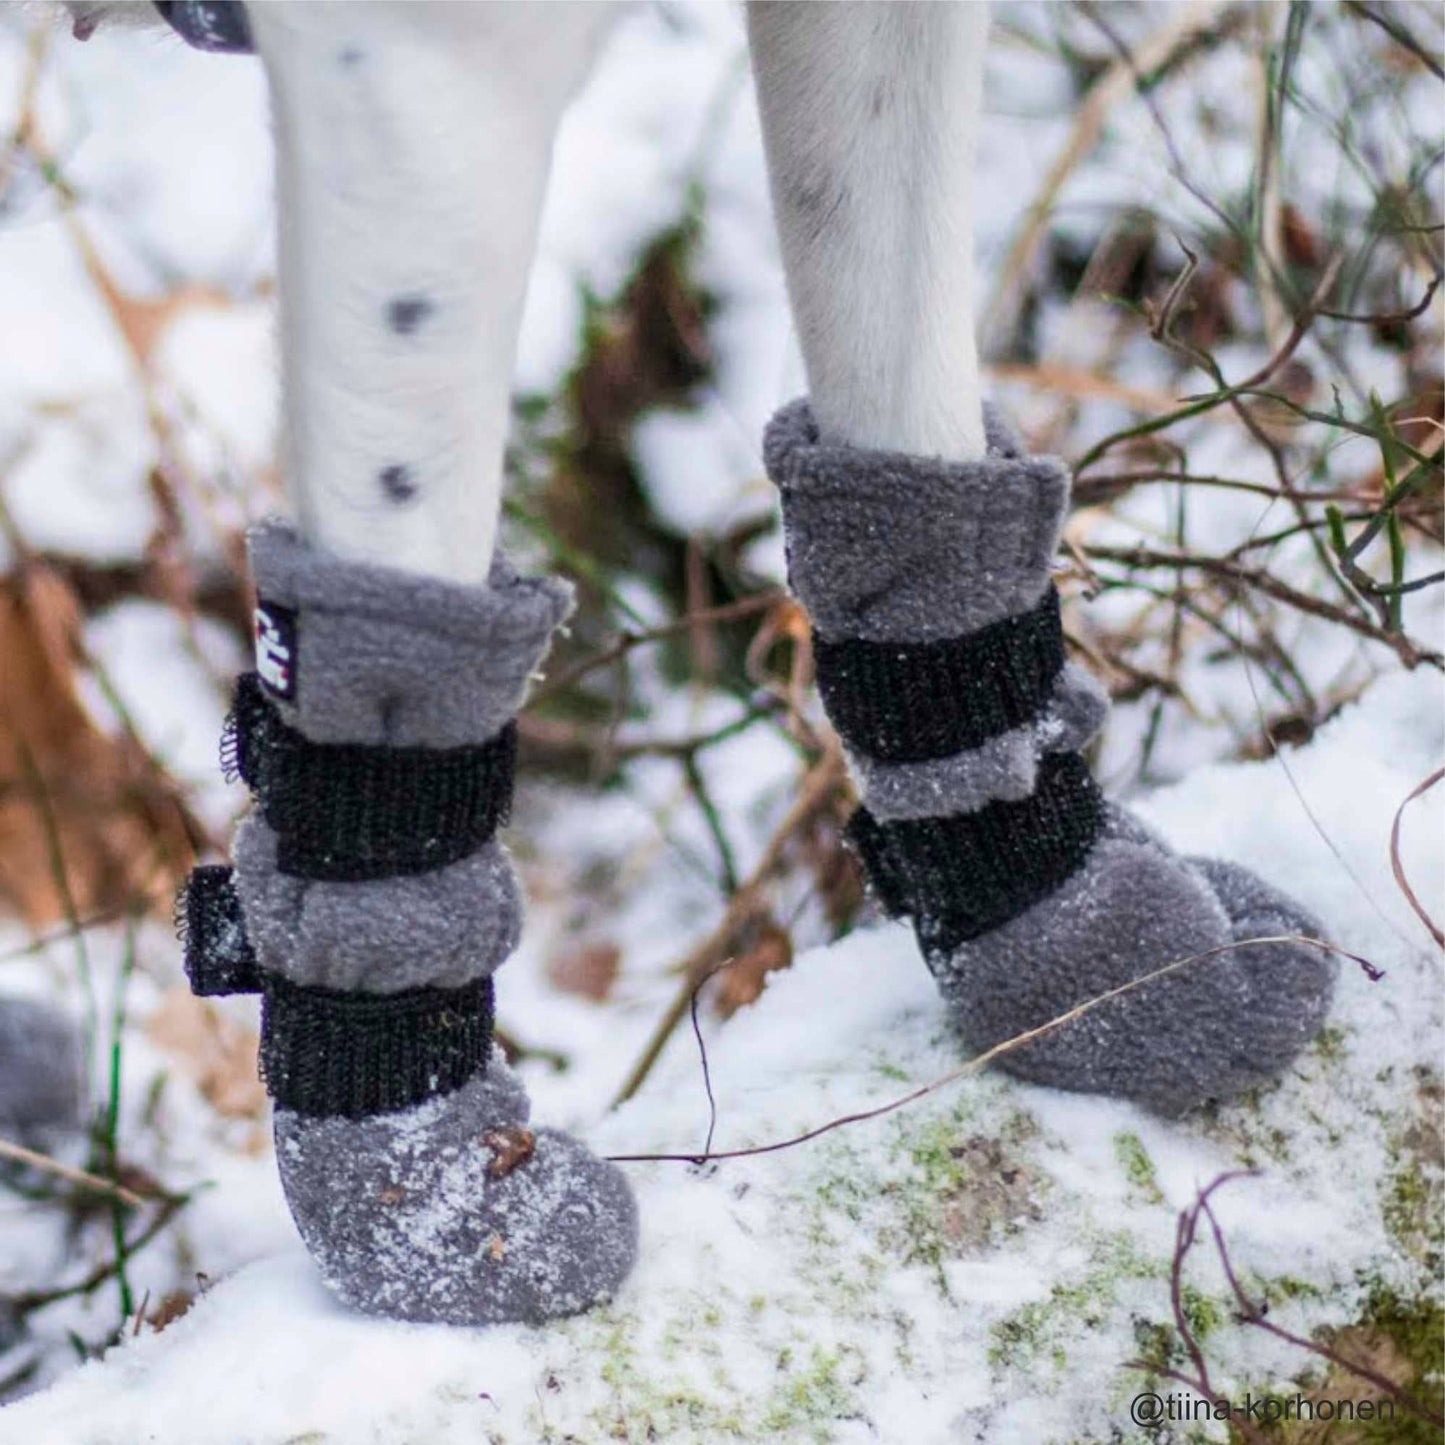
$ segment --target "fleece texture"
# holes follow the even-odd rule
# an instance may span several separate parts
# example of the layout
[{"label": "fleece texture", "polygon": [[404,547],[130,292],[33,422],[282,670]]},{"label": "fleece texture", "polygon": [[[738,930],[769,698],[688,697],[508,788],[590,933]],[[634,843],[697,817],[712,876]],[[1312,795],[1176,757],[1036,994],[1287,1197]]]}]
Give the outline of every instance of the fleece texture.
[{"label": "fleece texture", "polygon": [[1026,457],[995,415],[988,418],[991,450],[985,461],[963,464],[856,447],[820,437],[808,403],[799,400],[777,413],[763,439],[765,464],[782,497],[789,579],[823,637],[914,642],[947,641],[1032,608],[1048,584],[1069,493],[1069,477],[1058,459]]},{"label": "fleece texture", "polygon": [[293,1218],[328,1286],[353,1309],[395,1319],[470,1325],[518,1322],[533,1324],[580,1311],[612,1296],[635,1263],[639,1223],[631,1192],[620,1172],[563,1133],[539,1128],[531,1157],[507,1174],[497,1172],[498,1156],[486,1141],[489,1133],[526,1128],[530,1109],[520,1083],[498,1058],[484,1075],[458,1092],[403,1113],[362,1120],[310,1120],[279,1110],[275,1122],[277,1150]]},{"label": "fleece texture", "polygon": [[[364,563],[345,561],[309,547],[285,523],[267,522],[252,532],[250,555],[259,599],[295,613],[292,698],[270,698],[288,723],[314,742],[448,748],[486,742],[515,716],[556,628],[572,608],[571,588],[557,579],[521,577],[499,553],[486,587],[471,588]],[[516,947],[522,924],[521,897],[505,850],[495,841],[448,867],[359,885],[295,877],[276,868],[277,838],[257,811],[244,820],[234,841],[234,863],[249,936],[261,967],[307,985],[388,993],[423,986],[455,987],[494,971]]]},{"label": "fleece texture", "polygon": [[[1321,938],[1320,924],[1304,910],[1237,865],[1179,858],[1145,832],[1123,811],[1110,807],[1108,822],[1085,867],[1025,914],[931,962],[966,1047],[980,1053],[1171,962],[1214,951],[1236,939],[1297,935]],[[1328,1013],[1336,965],[1324,950],[1288,942],[1215,953],[1107,1003],[1001,1058],[1001,1067],[1034,1082],[1072,1090],[1131,1097],[1166,1115],[1178,1115],[1208,1100],[1231,1097],[1281,1071],[1317,1033]]]},{"label": "fleece texture", "polygon": [[[961,944],[932,946],[926,941],[949,936],[938,920],[915,919],[927,958],[967,1046],[980,1053],[1178,960],[1211,955],[1125,994],[1001,1058],[1000,1066],[1040,1084],[1131,1097],[1170,1115],[1236,1093],[1280,1071],[1317,1032],[1328,1012],[1337,965],[1328,951],[1299,942],[1226,949],[1235,940],[1289,934],[1320,938],[1318,924],[1291,901],[1237,865],[1180,858],[1124,811],[1108,804],[1099,830],[1079,867],[1017,916]],[[820,435],[805,400],[783,408],[767,430],[764,459],[781,493],[790,581],[822,637],[908,643],[956,639],[1035,606],[1048,584],[1068,502],[1068,474],[1057,459],[1028,457],[996,412],[986,408],[989,450],[981,460],[958,462],[866,449]],[[1104,693],[1082,669],[1066,663],[1039,718],[951,756],[921,762],[883,763],[852,739],[850,761],[867,809],[882,824],[972,815],[994,802],[1015,803],[1033,796],[1046,755],[1078,751],[1097,733],[1107,711]],[[988,872],[979,859],[958,859],[958,889]]]},{"label": "fleece texture", "polygon": [[316,743],[360,743],[444,748],[485,742],[516,714],[553,633],[573,608],[573,589],[562,579],[522,577],[499,552],[485,587],[468,587],[372,564],[340,559],[308,546],[288,524],[274,520],[260,524],[250,535],[250,557],[258,599],[298,613],[294,698],[272,698],[288,724]]},{"label": "fleece texture", "polygon": [[[278,1164],[292,1217],[327,1283],[340,1298],[359,1310],[398,1319],[472,1325],[547,1320],[611,1298],[636,1259],[638,1222],[630,1189],[619,1170],[561,1132],[527,1129],[529,1107],[521,1084],[496,1054],[469,1082],[406,1109],[359,1118],[306,1116],[279,1106],[274,1114]],[[258,673],[266,680],[261,650],[280,649],[270,698],[289,725],[314,743],[446,748],[483,744],[514,718],[555,630],[571,608],[571,589],[557,580],[522,577],[501,558],[483,587],[471,588],[326,555],[274,521],[251,535],[252,566],[266,627],[258,630]],[[277,866],[277,836],[256,810],[241,825],[234,845],[235,881],[248,938],[260,968],[304,986],[379,996],[425,987],[455,988],[493,972],[514,949],[523,923],[520,891],[506,851],[494,840],[457,862],[404,876],[333,882],[291,876]],[[344,1073],[348,1062],[342,1044],[331,1066]]]},{"label": "fleece texture", "polygon": [[243,900],[247,933],[261,968],[303,985],[386,993],[426,986],[455,988],[496,970],[517,947],[523,922],[523,905],[515,873],[502,845],[494,840],[455,864],[427,873],[357,883],[316,881],[281,873],[276,867],[276,835],[254,811],[240,823],[232,847],[237,887]]}]

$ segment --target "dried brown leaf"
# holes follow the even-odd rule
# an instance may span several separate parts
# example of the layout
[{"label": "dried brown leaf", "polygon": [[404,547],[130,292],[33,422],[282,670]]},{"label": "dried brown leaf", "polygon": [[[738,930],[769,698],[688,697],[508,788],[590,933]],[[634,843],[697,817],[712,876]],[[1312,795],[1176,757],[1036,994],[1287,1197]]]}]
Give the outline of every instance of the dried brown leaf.
[{"label": "dried brown leaf", "polygon": [[620,972],[622,953],[617,944],[607,941],[593,941],[554,955],[548,962],[547,970],[550,981],[561,991],[576,994],[600,1002],[608,998]]},{"label": "dried brown leaf", "polygon": [[536,1137],[531,1130],[521,1127],[504,1127],[489,1131],[483,1135],[482,1143],[495,1155],[488,1171],[495,1177],[505,1177],[530,1159],[535,1151]]},{"label": "dried brown leaf", "polygon": [[768,973],[791,966],[793,956],[792,940],[787,931],[770,920],[759,927],[751,946],[733,960],[719,975],[716,1002],[717,1009],[723,1017],[729,1017],[739,1009],[756,1001],[763,993]]}]

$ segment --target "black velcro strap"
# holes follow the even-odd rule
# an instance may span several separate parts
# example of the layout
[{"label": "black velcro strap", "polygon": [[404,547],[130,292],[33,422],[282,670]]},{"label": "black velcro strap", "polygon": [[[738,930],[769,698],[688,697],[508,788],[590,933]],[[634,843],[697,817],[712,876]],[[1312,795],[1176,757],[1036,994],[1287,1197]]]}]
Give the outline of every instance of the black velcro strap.
[{"label": "black velcro strap", "polygon": [[435,1096],[455,1091],[487,1067],[493,1040],[493,985],[490,975],[457,989],[423,988],[385,995],[341,992],[298,985],[276,975],[266,975],[263,1001],[260,1058],[261,1075],[278,1106],[307,1116],[358,1119],[407,1109]]},{"label": "black velcro strap", "polygon": [[282,873],[316,880],[361,881],[425,872],[448,865],[478,850],[508,820],[515,772],[516,726],[511,722],[486,743],[445,749],[313,743],[284,722],[253,672],[238,679],[235,705],[222,746],[223,767],[249,784],[278,840],[278,868]]},{"label": "black velcro strap", "polygon": [[457,989],[422,988],[390,994],[347,993],[301,985],[260,969],[246,934],[242,909],[230,866],[210,865],[195,868],[177,901],[176,918],[185,948],[185,969],[194,993],[203,996],[262,993],[260,1073],[277,1105],[308,1116],[360,1118],[401,1110],[459,1088],[487,1067],[493,1040],[493,986],[490,975]]},{"label": "black velcro strap", "polygon": [[240,900],[235,888],[232,868],[224,865],[206,865],[195,868],[178,896],[175,917],[184,952],[184,966],[193,994],[203,997],[259,992],[263,980],[246,933]]},{"label": "black velcro strap", "polygon": [[856,751],[881,762],[910,763],[948,757],[1036,719],[1046,707],[1065,658],[1058,593],[1052,585],[1032,610],[954,639],[920,643],[897,643],[847,639],[832,641],[813,636],[818,684],[828,717],[845,741]]},{"label": "black velcro strap", "polygon": [[926,954],[946,952],[1015,918],[1056,889],[1084,863],[1103,823],[1103,799],[1082,757],[1074,753],[1047,754],[1040,763],[1035,792],[1023,801],[995,801],[972,813],[922,819],[881,822],[861,807],[848,825],[847,836],[862,859],[874,889],[888,914],[913,918]]}]

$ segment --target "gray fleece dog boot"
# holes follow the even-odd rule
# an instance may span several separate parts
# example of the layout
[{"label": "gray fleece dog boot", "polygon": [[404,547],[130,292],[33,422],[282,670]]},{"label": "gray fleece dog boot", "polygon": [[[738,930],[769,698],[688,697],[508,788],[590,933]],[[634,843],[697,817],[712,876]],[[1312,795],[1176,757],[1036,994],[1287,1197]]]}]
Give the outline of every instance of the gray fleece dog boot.
[{"label": "gray fleece dog boot", "polygon": [[572,605],[565,583],[520,577],[499,557],[486,587],[470,588],[332,557],[308,547],[284,524],[266,523],[251,535],[251,560],[257,588],[257,671],[241,678],[225,751],[258,800],[233,842],[234,868],[198,868],[183,897],[188,973],[199,994],[257,991],[262,995],[261,1071],[274,1100],[278,1168],[293,1217],[327,1284],[351,1307],[391,1318],[459,1324],[545,1321],[609,1300],[635,1261],[638,1227],[634,1200],[621,1173],[562,1132],[528,1129],[529,1106],[521,1084],[492,1046],[493,973],[517,944],[523,911],[512,866],[494,835],[510,808],[517,711],[553,631]]},{"label": "gray fleece dog boot", "polygon": [[[1101,726],[1108,702],[1096,682],[1066,659],[1051,568],[1067,505],[1069,478],[1057,459],[1028,457],[992,414],[987,457],[964,464],[863,449],[821,437],[805,402],[781,410],[767,431],[764,459],[782,497],[790,583],[813,617],[818,684],[825,708],[847,747],[863,800],[849,833],[884,909],[912,919],[923,952],[970,1048],[982,1052],[1161,967],[1248,938],[1319,933],[1319,925],[1297,905],[1235,864],[1178,858],[1134,817],[1103,800],[1079,752]],[[1062,1088],[1130,1097],[1168,1114],[1227,1097],[1280,1071],[1323,1025],[1336,969],[1330,954],[1304,943],[1264,943],[1215,953],[1108,1002],[1000,1058],[1001,1066],[1027,1079]]]},{"label": "gray fleece dog boot", "polygon": [[0,998],[0,1136],[23,1142],[43,1139],[51,1133],[79,1130],[84,1112],[83,1051],[80,1036],[72,1020],[40,1002],[22,998]]}]

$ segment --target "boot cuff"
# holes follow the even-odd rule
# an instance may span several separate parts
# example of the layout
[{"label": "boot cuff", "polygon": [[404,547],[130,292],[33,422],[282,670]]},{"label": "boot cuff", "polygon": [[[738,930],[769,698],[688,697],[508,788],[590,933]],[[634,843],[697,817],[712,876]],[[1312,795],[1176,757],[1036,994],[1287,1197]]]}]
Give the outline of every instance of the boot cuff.
[{"label": "boot cuff", "polygon": [[453,638],[470,646],[546,637],[573,609],[573,588],[561,578],[522,576],[500,552],[496,554],[486,586],[471,587],[372,563],[346,560],[307,544],[289,523],[272,517],[254,526],[249,535],[250,562],[259,593],[292,608],[390,622],[402,617],[411,628]]},{"label": "boot cuff", "polygon": [[983,458],[965,463],[865,448],[822,438],[805,399],[783,408],[768,426],[764,443],[765,467],[782,494],[790,580],[823,637],[919,642],[954,638],[1035,606],[1046,588],[1068,501],[1069,475],[1056,457],[1023,457],[1018,440],[992,408],[985,413],[990,452]]},{"label": "boot cuff", "polygon": [[515,714],[555,629],[572,610],[573,588],[561,579],[522,577],[499,553],[486,586],[469,587],[374,564],[345,560],[307,545],[289,524],[273,519],[252,529],[249,553],[258,594],[257,671],[286,722],[314,742],[375,743],[395,746],[454,747],[485,742]]}]

